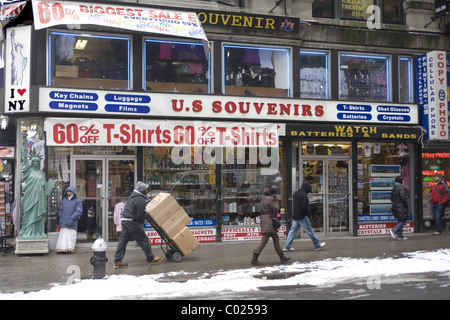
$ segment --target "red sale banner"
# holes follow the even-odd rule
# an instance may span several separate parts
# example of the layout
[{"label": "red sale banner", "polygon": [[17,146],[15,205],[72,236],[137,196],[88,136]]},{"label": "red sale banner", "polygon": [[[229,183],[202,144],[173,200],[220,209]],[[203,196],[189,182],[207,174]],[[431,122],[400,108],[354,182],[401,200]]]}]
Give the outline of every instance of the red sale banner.
[{"label": "red sale banner", "polygon": [[110,146],[123,145],[172,146],[208,146],[212,147],[227,146],[258,147],[278,147],[278,128],[276,124],[262,123],[186,121],[129,120],[117,119],[81,119],[47,118],[44,125],[47,136],[47,146],[72,146],[87,145]]},{"label": "red sale banner", "polygon": [[177,11],[170,11],[159,9],[154,9],[143,7],[137,7],[97,3],[87,3],[64,1],[54,1],[50,0],[40,1],[32,1],[34,24],[36,30],[63,24],[89,24],[98,25],[137,31],[148,32],[199,39],[207,41],[207,38],[202,26],[196,14],[191,12]]}]

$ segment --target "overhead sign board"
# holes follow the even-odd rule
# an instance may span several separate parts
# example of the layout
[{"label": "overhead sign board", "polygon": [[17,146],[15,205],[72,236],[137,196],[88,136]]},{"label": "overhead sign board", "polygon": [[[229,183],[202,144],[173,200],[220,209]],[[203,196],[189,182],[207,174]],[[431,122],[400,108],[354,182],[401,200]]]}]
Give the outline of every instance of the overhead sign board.
[{"label": "overhead sign board", "polygon": [[75,114],[104,115],[111,114],[127,116],[148,117],[158,116],[163,117],[219,119],[239,118],[243,119],[279,121],[318,121],[368,123],[403,124],[418,124],[418,109],[416,104],[406,104],[334,101],[328,100],[310,100],[286,98],[272,98],[232,96],[177,94],[142,92],[90,90],[61,88],[41,87],[39,91],[39,111]]}]

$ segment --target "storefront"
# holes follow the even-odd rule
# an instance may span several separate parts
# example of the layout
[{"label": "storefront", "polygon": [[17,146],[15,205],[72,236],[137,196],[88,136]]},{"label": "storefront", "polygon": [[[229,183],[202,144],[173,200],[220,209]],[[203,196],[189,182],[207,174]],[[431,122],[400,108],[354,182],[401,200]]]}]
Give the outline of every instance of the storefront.
[{"label": "storefront", "polygon": [[[296,164],[292,179],[299,187],[304,180],[309,182],[314,186],[310,200],[312,212],[311,221],[315,232],[326,234],[345,234],[362,235],[385,234],[397,223],[391,212],[390,192],[395,184],[395,176],[403,176],[406,185],[410,191],[411,199],[420,185],[420,180],[415,173],[419,165],[418,161],[419,143],[425,132],[418,126],[358,125],[344,124],[288,124],[286,131],[288,135],[297,140],[293,142],[292,162]],[[414,221],[418,219],[420,213],[416,200],[411,200],[411,213],[405,232],[414,232]]]},{"label": "storefront", "polygon": [[[164,191],[172,193],[192,219],[190,226],[201,241],[229,241],[255,239],[259,238],[259,199],[265,189],[276,188],[282,206],[279,215],[284,222],[289,221],[291,206],[290,196],[305,179],[313,184],[311,203],[313,207],[312,225],[317,233],[326,235],[335,234],[364,235],[386,233],[396,222],[390,211],[390,193],[396,176],[402,175],[412,195],[420,185],[417,175],[419,145],[424,133],[417,124],[416,105],[405,105],[360,103],[344,104],[328,101],[290,99],[279,103],[270,98],[176,95],[142,94],[138,97],[151,97],[150,107],[156,114],[159,109],[179,116],[178,120],[127,120],[95,118],[46,118],[44,123],[48,146],[59,159],[54,171],[61,175],[65,168],[70,167],[70,177],[76,177],[77,189],[87,208],[87,235],[108,233],[108,240],[114,240],[113,217],[114,207],[130,193],[134,179],[141,179],[150,185],[152,194]],[[184,101],[184,111],[195,106],[203,118],[222,118],[232,111],[241,119],[243,115],[238,106],[249,107],[247,117],[253,120],[264,111],[267,122],[186,121],[175,108],[177,101]],[[344,115],[359,118],[361,107],[371,111],[362,114],[367,124],[351,124],[338,119]],[[419,215],[414,200],[407,232],[414,232],[414,220]],[[42,97],[52,97],[53,88],[41,88]],[[50,99],[41,99],[41,108],[46,109],[54,102]],[[148,233],[152,243],[158,243],[157,234],[149,228]],[[283,121],[289,113],[300,120],[296,123]],[[410,110],[408,124],[404,124],[404,116],[394,114]],[[57,88],[59,93],[68,95],[72,92]],[[403,121],[401,126],[390,125],[397,121]],[[115,92],[117,96],[129,96],[123,92]],[[287,228],[284,224],[280,232],[283,236]],[[105,105],[98,104],[99,110],[104,110]],[[343,112],[347,108],[358,111]],[[83,94],[92,94],[88,89]],[[301,108],[309,112],[300,113]]]},{"label": "storefront", "polygon": [[[421,112],[422,126],[427,130],[421,156],[421,170],[423,195],[422,200],[423,215],[420,224],[421,230],[434,230],[434,219],[432,215],[430,199],[434,180],[434,175],[439,172],[444,176],[444,180],[449,184],[450,178],[450,160],[449,121],[448,117],[450,108],[450,55],[443,51],[433,51],[421,56],[416,57],[417,83],[417,101],[420,107]],[[448,206],[444,215],[444,219],[450,220],[450,210]]]},{"label": "storefront", "polygon": [[[298,19],[283,17],[280,30],[269,30],[277,41],[270,42],[265,34],[255,40],[250,34],[261,30],[253,24],[249,35],[243,38],[231,36],[222,30],[208,40],[190,13],[149,8],[99,4],[86,6],[67,2],[39,1],[35,17],[36,31],[30,26],[12,26],[6,30],[7,48],[20,44],[23,56],[28,58],[21,85],[8,78],[5,87],[5,113],[17,119],[17,158],[34,151],[41,155],[41,170],[58,183],[48,199],[47,233],[58,232],[57,212],[65,187],[74,185],[85,207],[79,223],[78,243],[92,243],[99,235],[109,242],[118,240],[114,218],[138,179],[148,183],[152,194],[163,191],[171,192],[192,219],[189,226],[200,242],[251,240],[260,239],[259,216],[259,199],[265,189],[276,188],[280,206],[279,218],[284,222],[279,232],[284,237],[292,209],[292,195],[305,179],[312,183],[313,227],[320,235],[341,234],[362,235],[386,233],[395,221],[390,212],[387,194],[396,175],[404,175],[413,200],[421,185],[413,173],[417,171],[422,136],[417,105],[412,103],[412,54],[399,50],[389,53],[352,51],[352,47],[319,49],[300,47],[292,42],[299,30]],[[103,26],[101,20],[83,23],[83,13],[96,13],[100,19],[110,12],[126,12],[140,17],[144,11],[186,22],[184,26],[196,26],[195,37],[165,33],[155,34],[122,26],[113,32]],[[71,11],[81,25],[77,31],[57,24],[55,13],[60,6],[63,13]],[[408,232],[415,230],[419,207],[414,200]],[[241,21],[265,21],[268,28],[274,25],[268,17],[249,15]],[[147,224],[149,239],[154,245],[160,241],[155,231]],[[199,17],[215,18],[209,10]],[[19,195],[21,179],[16,177],[16,187]]]}]

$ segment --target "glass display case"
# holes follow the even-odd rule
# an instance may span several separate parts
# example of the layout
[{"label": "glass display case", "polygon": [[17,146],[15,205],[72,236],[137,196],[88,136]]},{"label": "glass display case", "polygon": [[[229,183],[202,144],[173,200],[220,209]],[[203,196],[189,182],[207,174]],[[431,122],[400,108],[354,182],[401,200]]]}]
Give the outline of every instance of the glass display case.
[{"label": "glass display case", "polygon": [[179,204],[194,221],[192,223],[197,226],[208,226],[216,224],[216,174],[215,165],[209,165],[203,162],[197,163],[191,162],[191,155],[193,161],[195,152],[201,152],[200,148],[181,148],[191,153],[184,161],[174,160],[172,156],[172,147],[149,147],[144,149],[144,182],[149,184],[149,194],[153,196],[161,192],[171,192]]}]

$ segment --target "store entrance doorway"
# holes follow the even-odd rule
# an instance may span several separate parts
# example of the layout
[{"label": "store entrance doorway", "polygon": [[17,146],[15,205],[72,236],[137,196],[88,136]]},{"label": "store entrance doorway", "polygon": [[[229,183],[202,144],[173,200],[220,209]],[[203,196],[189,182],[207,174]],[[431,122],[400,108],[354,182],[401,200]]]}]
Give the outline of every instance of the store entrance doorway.
[{"label": "store entrance doorway", "polygon": [[131,193],[135,184],[135,179],[134,170],[136,159],[134,156],[83,156],[73,156],[71,180],[71,185],[76,185],[77,195],[83,203],[83,212],[82,216],[79,220],[77,243],[90,243],[101,237],[106,241],[117,241],[118,239],[114,222],[114,214],[116,206],[120,207],[120,203],[124,203],[129,194]]},{"label": "store entrance doorway", "polygon": [[352,218],[351,193],[351,157],[331,157],[320,157],[320,159],[313,157],[309,158],[305,157],[302,160],[302,169],[303,174],[302,179],[311,183],[313,187],[312,192],[309,196],[311,215],[311,224],[315,233],[327,235],[332,234],[343,233],[348,234],[351,229]]}]

